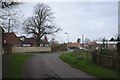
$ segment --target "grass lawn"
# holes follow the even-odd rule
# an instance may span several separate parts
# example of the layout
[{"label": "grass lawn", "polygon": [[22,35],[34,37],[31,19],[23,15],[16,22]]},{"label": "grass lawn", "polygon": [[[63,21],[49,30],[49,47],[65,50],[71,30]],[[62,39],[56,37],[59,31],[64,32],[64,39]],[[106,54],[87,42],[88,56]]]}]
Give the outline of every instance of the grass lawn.
[{"label": "grass lawn", "polygon": [[11,60],[10,63],[9,67],[8,68],[8,72],[6,76],[6,78],[22,78],[23,76],[23,69],[24,63],[32,56],[30,54],[26,54],[23,53],[19,54],[11,54],[12,56],[10,60]]},{"label": "grass lawn", "polygon": [[102,78],[103,79],[104,78],[106,80],[106,78],[112,78],[110,79],[120,78],[120,74],[116,71],[114,71],[110,69],[105,68],[98,65],[97,65],[85,60],[78,60],[74,54],[72,53],[65,53],[61,55],[60,58],[60,59],[69,64],[73,67],[85,72],[86,72],[98,78]]}]

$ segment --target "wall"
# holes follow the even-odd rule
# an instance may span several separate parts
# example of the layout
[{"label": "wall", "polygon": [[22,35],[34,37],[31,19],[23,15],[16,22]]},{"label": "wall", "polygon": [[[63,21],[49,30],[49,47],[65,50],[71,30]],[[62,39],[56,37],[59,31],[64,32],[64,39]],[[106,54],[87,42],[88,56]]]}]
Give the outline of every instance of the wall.
[{"label": "wall", "polygon": [[101,55],[100,52],[96,51],[92,52],[93,54],[91,55],[93,55],[92,59],[93,57],[93,62],[99,65],[109,68],[120,71],[120,57],[116,51],[111,51],[112,54],[110,55],[106,54],[108,55]]},{"label": "wall", "polygon": [[23,52],[51,52],[51,47],[13,47],[12,50],[13,53],[17,53],[18,51],[18,53]]}]

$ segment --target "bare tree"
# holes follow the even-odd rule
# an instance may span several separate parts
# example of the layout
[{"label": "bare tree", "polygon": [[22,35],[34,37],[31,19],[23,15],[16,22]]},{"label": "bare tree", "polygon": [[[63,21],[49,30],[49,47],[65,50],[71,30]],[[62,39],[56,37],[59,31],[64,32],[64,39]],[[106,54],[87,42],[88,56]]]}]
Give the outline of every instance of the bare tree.
[{"label": "bare tree", "polygon": [[9,0],[9,1],[6,0],[6,2],[2,2],[2,9],[8,8],[12,8],[17,6],[21,3],[15,2],[13,2]]},{"label": "bare tree", "polygon": [[35,45],[39,46],[40,45],[40,41],[42,37],[46,34],[53,34],[59,31],[60,30],[62,29],[56,27],[52,22],[54,17],[53,16],[53,12],[52,12],[50,7],[47,5],[42,3],[38,3],[35,7],[34,12],[34,16],[30,17],[24,21],[24,27],[23,28],[25,31],[26,32],[29,34],[33,34],[36,38],[36,42],[37,44]]},{"label": "bare tree", "polygon": [[18,28],[16,27],[19,26],[20,20],[19,21],[20,17],[20,11],[16,11],[15,8],[20,4],[22,3],[14,2],[11,0],[8,1],[6,0],[6,2],[3,2],[1,3],[2,5],[0,9],[0,10],[2,13],[0,15],[0,24],[5,30],[7,32],[13,31],[14,28]]}]

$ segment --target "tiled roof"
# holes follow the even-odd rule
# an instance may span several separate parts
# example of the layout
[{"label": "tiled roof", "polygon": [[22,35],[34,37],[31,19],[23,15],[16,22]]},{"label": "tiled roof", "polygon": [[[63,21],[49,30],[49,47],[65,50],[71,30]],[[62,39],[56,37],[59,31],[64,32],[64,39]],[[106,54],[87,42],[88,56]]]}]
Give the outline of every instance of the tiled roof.
[{"label": "tiled roof", "polygon": [[[31,37],[33,38],[25,38],[25,41],[24,39],[23,44],[32,44],[36,43],[36,42],[35,38]],[[40,42],[41,43],[49,44],[49,42],[47,40],[41,39]]]},{"label": "tiled roof", "polygon": [[[117,44],[119,42],[113,41],[109,41],[104,43],[111,44]],[[103,42],[95,42],[98,44],[103,44]]]},{"label": "tiled roof", "polygon": [[68,43],[67,46],[70,47],[76,47],[80,46],[80,43],[76,43],[78,42],[74,43]]},{"label": "tiled roof", "polygon": [[35,39],[33,38],[25,38],[25,41],[24,39],[23,44],[31,44],[35,43]]},{"label": "tiled roof", "polygon": [[97,45],[97,43],[95,42],[91,42],[86,45],[91,46]]}]

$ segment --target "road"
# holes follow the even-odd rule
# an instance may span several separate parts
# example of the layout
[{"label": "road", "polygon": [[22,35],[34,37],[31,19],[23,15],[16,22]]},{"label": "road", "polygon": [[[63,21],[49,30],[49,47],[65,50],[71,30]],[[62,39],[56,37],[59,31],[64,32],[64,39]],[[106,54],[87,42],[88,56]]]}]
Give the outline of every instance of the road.
[{"label": "road", "polygon": [[39,53],[37,54],[38,53],[34,54],[34,56],[25,63],[24,68],[24,78],[45,78],[50,77],[65,78],[96,78],[86,73],[76,69],[72,68],[72,67],[61,60],[60,61],[59,57],[61,53]]}]

